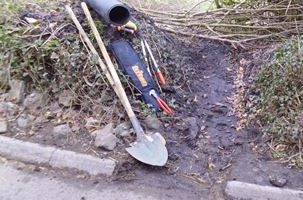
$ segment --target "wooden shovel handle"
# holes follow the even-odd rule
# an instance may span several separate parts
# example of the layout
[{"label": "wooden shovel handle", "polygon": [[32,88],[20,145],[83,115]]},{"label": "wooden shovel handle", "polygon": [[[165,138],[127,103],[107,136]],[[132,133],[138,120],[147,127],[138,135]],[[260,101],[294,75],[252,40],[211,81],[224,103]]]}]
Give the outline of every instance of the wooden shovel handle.
[{"label": "wooden shovel handle", "polygon": [[108,69],[114,82],[114,86],[119,94],[118,95],[118,96],[126,111],[133,125],[133,127],[137,135],[137,137],[144,135],[144,132],[137,118],[134,113],[130,103],[124,89],[117,73],[108,53],[100,35],[92,18],[89,10],[86,3],[82,1],[81,5],[84,12],[92,30],[103,56],[107,64]]},{"label": "wooden shovel handle", "polygon": [[107,69],[106,65],[104,64],[97,51],[94,47],[88,36],[81,25],[74,13],[70,6],[66,5],[68,6],[65,6],[67,12],[73,21],[78,30],[80,34],[83,38],[88,47],[92,53],[93,55],[97,56],[98,60],[98,62],[103,72],[108,80],[110,84],[114,89],[117,95],[119,95],[119,93],[117,89],[115,89],[115,86],[114,81]]}]

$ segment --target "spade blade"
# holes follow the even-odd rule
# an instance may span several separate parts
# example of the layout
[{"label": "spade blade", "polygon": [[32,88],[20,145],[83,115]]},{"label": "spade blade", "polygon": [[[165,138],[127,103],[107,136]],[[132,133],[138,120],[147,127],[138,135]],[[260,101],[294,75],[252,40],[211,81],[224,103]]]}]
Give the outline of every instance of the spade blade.
[{"label": "spade blade", "polygon": [[165,142],[163,142],[163,138],[159,133],[158,135],[157,133],[150,136],[146,136],[143,140],[137,141],[131,144],[131,147],[127,148],[126,149],[128,153],[136,159],[146,164],[147,164],[154,166],[164,166],[166,163],[168,158],[168,154],[167,150],[165,146]]}]

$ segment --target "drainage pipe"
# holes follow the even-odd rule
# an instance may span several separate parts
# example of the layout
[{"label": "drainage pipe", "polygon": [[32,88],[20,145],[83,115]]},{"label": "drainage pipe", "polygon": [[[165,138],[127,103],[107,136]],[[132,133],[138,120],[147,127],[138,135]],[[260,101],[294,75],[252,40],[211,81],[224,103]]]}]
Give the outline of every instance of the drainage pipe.
[{"label": "drainage pipe", "polygon": [[86,0],[86,1],[90,7],[94,9],[100,16],[102,16],[105,21],[110,24],[121,25],[119,26],[124,25],[129,21],[130,17],[130,13],[128,9],[125,5],[120,2],[116,0]]}]

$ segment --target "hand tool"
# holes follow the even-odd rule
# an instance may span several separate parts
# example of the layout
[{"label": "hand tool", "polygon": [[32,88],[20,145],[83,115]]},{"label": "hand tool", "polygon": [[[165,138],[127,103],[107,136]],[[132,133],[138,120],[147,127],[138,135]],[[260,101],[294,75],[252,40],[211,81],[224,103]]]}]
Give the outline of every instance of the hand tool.
[{"label": "hand tool", "polygon": [[145,44],[143,39],[141,39],[141,47],[142,51],[147,67],[149,73],[151,77],[155,77],[155,81],[160,92],[162,93],[162,89],[155,71],[154,68],[150,67],[153,65],[149,62],[149,60],[147,56]]},{"label": "hand tool", "polygon": [[116,31],[124,31],[128,32],[132,34],[135,34],[138,29],[137,28],[136,24],[131,21],[129,21],[124,25],[120,26],[112,25],[114,24],[110,25],[118,30]]},{"label": "hand tool", "polygon": [[109,56],[104,44],[98,31],[87,7],[86,3],[83,2],[81,5],[84,12],[88,20],[98,44],[103,56],[106,61],[107,65],[107,69],[108,69],[115,84],[111,86],[117,89],[113,89],[118,92],[117,96],[119,97],[129,117],[132,124],[137,137],[135,142],[131,144],[131,146],[126,149],[133,157],[142,162],[150,165],[159,166],[164,166],[166,163],[168,158],[168,154],[167,150],[165,146],[164,138],[159,134],[161,133],[156,133],[150,136],[145,134],[143,129],[141,126],[139,121],[135,115],[130,104],[113,64]]},{"label": "hand tool", "polygon": [[147,67],[148,73],[149,71],[150,76],[152,76],[148,60],[146,50],[144,43],[143,39],[142,41],[141,39],[141,47],[145,63]]},{"label": "hand tool", "polygon": [[123,26],[123,27],[128,28],[135,31],[136,33],[138,29],[136,24],[130,20],[131,21],[127,21],[129,22],[124,25]]},{"label": "hand tool", "polygon": [[155,68],[158,80],[160,84],[161,85],[165,85],[166,83],[165,79],[156,61],[149,45],[145,39],[144,38],[142,39],[144,44],[146,48],[149,53],[150,56],[153,63],[154,68]]},{"label": "hand tool", "polygon": [[135,31],[132,29],[122,26],[116,26],[112,24],[110,26],[115,29],[119,32],[123,31],[127,32],[131,34],[135,34]]},{"label": "hand tool", "polygon": [[161,99],[155,90],[154,89],[149,92],[150,96],[154,97],[161,108],[162,110],[168,114],[172,115],[173,113],[172,109],[171,109],[165,101]]}]

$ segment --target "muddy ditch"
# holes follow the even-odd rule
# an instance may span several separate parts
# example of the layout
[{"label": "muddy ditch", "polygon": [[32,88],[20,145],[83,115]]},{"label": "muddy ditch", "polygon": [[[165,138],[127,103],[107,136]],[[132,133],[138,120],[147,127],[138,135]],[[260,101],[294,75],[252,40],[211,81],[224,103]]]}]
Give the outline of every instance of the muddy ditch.
[{"label": "muddy ditch", "polygon": [[[239,86],[237,80],[239,72],[239,66],[242,54],[246,59],[249,53],[240,54],[227,45],[212,41],[200,40],[194,42],[190,41],[181,41],[173,36],[163,32],[156,28],[148,17],[134,13],[135,18],[144,29],[145,34],[151,43],[159,61],[164,70],[169,84],[163,91],[163,96],[174,109],[175,114],[172,118],[162,114],[156,115],[152,113],[138,101],[138,95],[126,78],[124,83],[134,108],[145,128],[155,125],[144,121],[149,116],[160,119],[160,131],[166,139],[169,153],[169,159],[167,165],[161,168],[155,168],[139,163],[128,155],[124,148],[135,137],[131,134],[126,137],[118,136],[117,146],[110,152],[96,147],[94,143],[95,137],[93,132],[111,122],[116,126],[127,121],[127,117],[119,103],[106,83],[102,81],[94,87],[85,88],[85,94],[89,94],[87,98],[68,100],[76,94],[68,88],[55,92],[51,92],[44,98],[33,100],[26,108],[25,103],[33,95],[33,87],[27,87],[25,101],[19,105],[3,101],[1,103],[1,115],[8,121],[9,131],[5,135],[16,138],[53,146],[101,157],[111,157],[120,161],[115,174],[110,180],[115,183],[124,183],[131,182],[135,185],[156,188],[164,187],[171,191],[189,194],[192,199],[224,199],[222,188],[227,180],[238,180],[256,182],[262,184],[269,184],[268,176],[271,172],[286,176],[290,187],[302,188],[302,173],[298,170],[286,168],[279,164],[269,164],[270,157],[265,153],[252,150],[257,143],[264,145],[265,141],[259,140],[261,133],[257,128],[239,129],[239,115],[235,110]],[[105,28],[101,30],[107,43],[122,37]],[[65,32],[76,34],[75,28],[69,23],[59,31],[57,37]],[[138,48],[138,39],[125,36],[129,40]],[[89,71],[89,80],[81,80],[87,82],[97,81],[91,75],[95,71]],[[79,16],[84,19],[77,4],[74,8]],[[65,18],[62,13],[53,15],[61,20]],[[84,106],[80,102],[86,99],[92,102]],[[37,17],[41,16],[28,13],[26,16]],[[61,125],[62,131],[53,131]],[[3,94],[1,99],[7,99],[7,94]],[[70,102],[79,102],[73,106]],[[43,17],[52,22],[48,17]],[[98,98],[92,98],[97,94]]]}]

